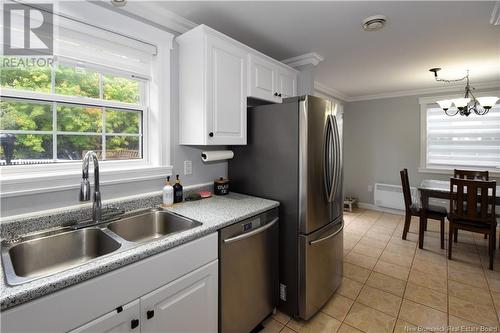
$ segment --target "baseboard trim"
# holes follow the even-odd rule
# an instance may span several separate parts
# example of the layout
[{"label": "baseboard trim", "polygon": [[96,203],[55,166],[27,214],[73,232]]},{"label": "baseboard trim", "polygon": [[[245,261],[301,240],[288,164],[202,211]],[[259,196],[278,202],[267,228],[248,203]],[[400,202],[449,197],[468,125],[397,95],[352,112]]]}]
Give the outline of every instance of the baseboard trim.
[{"label": "baseboard trim", "polygon": [[402,210],[399,210],[387,208],[382,207],[374,205],[374,204],[359,202],[358,205],[359,208],[368,209],[383,212],[399,215],[403,215],[406,213]]}]

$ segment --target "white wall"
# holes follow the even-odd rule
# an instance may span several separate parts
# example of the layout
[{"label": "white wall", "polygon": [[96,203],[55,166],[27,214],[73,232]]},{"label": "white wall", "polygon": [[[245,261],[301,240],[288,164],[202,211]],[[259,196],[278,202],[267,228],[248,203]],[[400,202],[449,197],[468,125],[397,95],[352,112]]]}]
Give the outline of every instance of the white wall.
[{"label": "white wall", "polygon": [[368,192],[368,186],[372,186],[376,183],[401,184],[399,171],[404,168],[408,169],[410,184],[416,186],[424,179],[438,179],[445,180],[449,179],[450,175],[422,173],[417,171],[420,164],[420,108],[418,96],[406,96],[404,97],[390,98],[353,102],[346,103],[344,111],[344,182],[345,194],[358,197],[360,202],[373,204],[373,192]]},{"label": "white wall", "polygon": [[[227,162],[204,164],[201,160],[201,156],[202,147],[181,146],[178,144],[179,140],[179,127],[178,74],[178,48],[175,42],[173,51],[172,49],[171,66],[171,128],[164,131],[170,131],[171,145],[171,163],[173,166],[173,174],[180,174],[183,185],[190,185],[210,182],[219,177],[227,177]],[[77,188],[68,190],[38,194],[1,198],[0,203],[0,211],[2,217],[38,211],[48,209],[75,205],[79,204],[79,191]],[[145,181],[102,186],[101,190],[103,200],[136,194],[160,190],[163,185],[164,179],[159,178]],[[183,175],[183,166],[184,160],[192,160],[193,170],[192,175]],[[209,149],[216,149],[222,147],[212,147]]]}]

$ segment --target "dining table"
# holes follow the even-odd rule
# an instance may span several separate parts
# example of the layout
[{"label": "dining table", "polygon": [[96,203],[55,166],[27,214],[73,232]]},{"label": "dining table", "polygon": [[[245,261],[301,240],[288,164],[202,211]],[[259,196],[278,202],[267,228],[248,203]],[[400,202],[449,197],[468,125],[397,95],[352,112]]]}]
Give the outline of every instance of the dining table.
[{"label": "dining table", "polygon": [[[424,179],[421,183],[417,188],[420,193],[420,198],[421,202],[422,212],[425,212],[429,206],[429,198],[443,199],[450,200],[450,180],[440,180]],[[419,237],[419,248],[422,249],[423,247],[424,235],[424,229],[427,222],[427,218],[425,214],[422,214],[420,218]],[[495,206],[500,206],[500,186],[497,186],[496,189]]]}]

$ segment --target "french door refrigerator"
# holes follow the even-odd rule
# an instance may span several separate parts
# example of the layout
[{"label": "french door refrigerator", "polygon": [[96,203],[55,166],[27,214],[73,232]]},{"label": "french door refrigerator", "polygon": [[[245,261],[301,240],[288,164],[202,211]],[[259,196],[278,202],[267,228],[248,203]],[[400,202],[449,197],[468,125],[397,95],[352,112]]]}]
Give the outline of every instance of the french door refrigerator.
[{"label": "french door refrigerator", "polygon": [[234,191],[276,200],[280,202],[279,213],[279,309],[296,318],[309,319],[328,301],[340,284],[342,275],[343,241],[342,141],[341,130],[341,115],[330,101],[308,95],[286,99],[280,104],[261,105],[249,108],[247,113],[248,129],[248,142],[246,146],[233,146],[234,158],[229,161],[228,174]]}]

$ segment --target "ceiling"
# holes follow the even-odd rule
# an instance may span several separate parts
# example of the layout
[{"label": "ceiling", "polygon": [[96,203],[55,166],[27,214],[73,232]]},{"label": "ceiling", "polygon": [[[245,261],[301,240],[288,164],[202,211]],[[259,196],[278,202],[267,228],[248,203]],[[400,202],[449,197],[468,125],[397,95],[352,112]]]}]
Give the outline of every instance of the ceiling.
[{"label": "ceiling", "polygon": [[[459,1],[425,2],[421,1],[315,2],[308,1],[292,2],[269,1],[249,2],[189,2],[184,1],[170,2],[162,1],[154,4],[194,22],[210,26],[272,57],[280,60],[315,51],[326,59],[317,66],[316,81],[339,92],[349,98],[359,98],[363,96],[441,87],[445,84],[435,82],[428,69],[432,67],[443,67],[442,77],[461,77],[469,69],[472,83],[500,81],[500,26],[491,25],[490,20],[496,2],[484,1]],[[361,23],[364,18],[376,14],[386,15],[389,21],[382,31],[368,32],[362,30]]]}]

